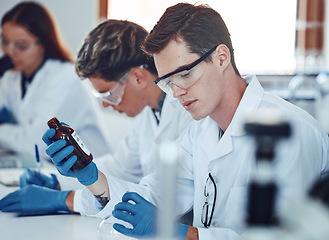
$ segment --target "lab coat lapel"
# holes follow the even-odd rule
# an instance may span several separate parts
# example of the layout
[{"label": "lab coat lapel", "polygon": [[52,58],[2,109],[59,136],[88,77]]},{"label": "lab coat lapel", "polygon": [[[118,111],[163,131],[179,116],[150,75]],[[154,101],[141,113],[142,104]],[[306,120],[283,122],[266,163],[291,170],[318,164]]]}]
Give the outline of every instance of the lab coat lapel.
[{"label": "lab coat lapel", "polygon": [[220,140],[219,139],[219,128],[216,122],[215,122],[209,117],[207,117],[204,121],[201,126],[204,130],[202,134],[206,137],[202,138],[208,140],[206,141],[201,142],[201,146],[200,146],[202,150],[207,157],[209,161],[211,161],[222,157],[231,152],[233,148],[231,136],[229,131],[226,131]]}]

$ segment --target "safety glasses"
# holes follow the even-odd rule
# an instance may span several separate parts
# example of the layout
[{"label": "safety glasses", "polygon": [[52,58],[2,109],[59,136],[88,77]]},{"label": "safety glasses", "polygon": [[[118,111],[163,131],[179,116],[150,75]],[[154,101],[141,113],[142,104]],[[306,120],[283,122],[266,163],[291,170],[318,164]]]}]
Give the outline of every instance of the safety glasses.
[{"label": "safety glasses", "polygon": [[121,101],[124,94],[128,77],[130,73],[130,71],[128,71],[128,72],[124,74],[122,78],[108,91],[103,93],[98,92],[97,90],[93,89],[92,92],[94,96],[100,99],[100,100],[112,105],[119,105]]},{"label": "safety glasses", "polygon": [[16,41],[18,42],[11,43],[7,40],[1,37],[0,39],[1,43],[1,46],[6,49],[7,49],[12,45],[13,50],[16,52],[23,52],[29,49],[34,47],[40,43],[39,41],[34,41],[36,42],[31,43],[24,41]]},{"label": "safety glasses", "polygon": [[203,70],[202,65],[198,64],[200,63],[210,56],[215,49],[216,49],[218,45],[216,45],[208,51],[205,54],[195,61],[187,66],[184,66],[155,80],[155,82],[166,94],[170,91],[172,83],[173,84],[182,89],[186,89],[190,87],[197,81],[198,81],[203,74]]},{"label": "safety glasses", "polygon": [[[211,224],[211,222],[213,217],[216,200],[217,194],[217,189],[216,184],[210,172],[209,175],[206,181],[206,183],[204,189],[204,195],[206,199],[202,209],[201,217],[201,221],[204,226],[204,227],[208,228]],[[213,201],[212,203],[209,201],[210,193],[211,192],[214,192],[213,196]],[[211,191],[212,189],[209,188],[213,187],[213,190],[214,191]]]}]

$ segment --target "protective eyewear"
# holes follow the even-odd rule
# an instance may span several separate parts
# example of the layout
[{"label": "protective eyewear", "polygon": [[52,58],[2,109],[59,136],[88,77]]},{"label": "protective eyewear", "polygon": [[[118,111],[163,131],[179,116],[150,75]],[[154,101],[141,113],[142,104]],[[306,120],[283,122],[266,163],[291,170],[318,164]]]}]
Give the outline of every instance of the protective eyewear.
[{"label": "protective eyewear", "polygon": [[114,85],[115,86],[108,91],[103,93],[98,92],[94,88],[93,91],[92,90],[94,96],[109,104],[114,105],[119,105],[121,101],[125,91],[126,85],[127,80],[130,73],[130,71],[124,74],[124,76]]},{"label": "protective eyewear", "polygon": [[[12,43],[14,51],[19,52],[23,52],[29,49],[34,47],[40,43],[39,41],[36,41],[32,43],[29,43],[25,41],[18,41],[13,43]],[[3,48],[9,48],[11,44],[10,42],[2,38],[1,39],[1,44]]]},{"label": "protective eyewear", "polygon": [[[216,200],[217,194],[217,189],[216,184],[210,172],[209,175],[206,181],[206,183],[204,189],[204,195],[206,198],[206,200],[203,206],[201,216],[201,221],[204,226],[204,227],[208,228],[211,224],[212,219],[213,217]],[[210,186],[208,185],[212,185],[214,189],[214,196],[212,204],[209,202],[210,192],[209,190]]]},{"label": "protective eyewear", "polygon": [[156,79],[155,82],[164,92],[168,93],[171,89],[171,85],[173,84],[182,89],[186,89],[190,87],[197,81],[198,81],[203,74],[203,69],[201,65],[198,63],[200,63],[210,56],[215,49],[216,49],[218,45],[216,45],[208,51],[205,54],[195,61],[187,66],[183,66],[174,71]]}]

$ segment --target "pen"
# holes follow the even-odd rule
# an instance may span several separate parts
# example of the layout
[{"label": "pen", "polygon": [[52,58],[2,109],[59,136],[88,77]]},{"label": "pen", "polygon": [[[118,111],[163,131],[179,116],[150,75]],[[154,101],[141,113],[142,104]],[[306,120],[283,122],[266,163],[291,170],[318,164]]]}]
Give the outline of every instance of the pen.
[{"label": "pen", "polygon": [[37,165],[37,170],[39,174],[39,178],[41,182],[42,179],[41,178],[41,166],[39,152],[37,144],[35,144],[35,153]]}]

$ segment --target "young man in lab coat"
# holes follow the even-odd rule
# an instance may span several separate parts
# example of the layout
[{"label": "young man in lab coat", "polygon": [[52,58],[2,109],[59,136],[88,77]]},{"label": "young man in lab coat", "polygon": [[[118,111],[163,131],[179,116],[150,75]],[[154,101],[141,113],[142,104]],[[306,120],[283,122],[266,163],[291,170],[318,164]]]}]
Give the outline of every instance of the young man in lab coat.
[{"label": "young man in lab coat", "polygon": [[[138,183],[141,178],[155,171],[158,167],[157,156],[159,145],[165,141],[181,141],[182,134],[193,120],[190,116],[175,98],[162,92],[154,82],[157,76],[153,58],[149,58],[141,49],[141,45],[147,34],[146,30],[137,24],[127,21],[109,20],[104,22],[90,32],[79,52],[76,63],[76,71],[81,78],[89,78],[95,90],[95,95],[100,98],[104,107],[110,107],[119,112],[123,112],[131,117],[135,117],[133,130],[122,141],[115,152],[93,160],[100,170],[99,175],[101,179],[106,174],[131,182]],[[43,174],[43,183],[40,182],[38,173],[29,169],[21,177],[21,189],[14,193],[9,195],[0,201],[0,208],[4,211],[15,211],[54,212],[67,209],[84,214],[90,214],[88,210],[83,208],[82,204],[93,205],[95,198],[87,189],[74,191],[54,191],[58,186],[56,175],[50,178]],[[96,190],[97,199],[102,202],[102,194]],[[68,185],[66,181],[60,181],[64,179],[59,177],[60,185]],[[52,137],[54,133],[53,128],[46,132]],[[43,185],[48,188],[42,188],[31,184]],[[28,201],[31,197],[34,201]],[[43,201],[46,197],[49,201]],[[55,143],[60,144],[60,140]],[[92,166],[96,166],[93,162]]]},{"label": "young man in lab coat", "polygon": [[[322,130],[317,121],[304,111],[274,95],[265,93],[255,75],[242,78],[234,62],[234,55],[229,33],[224,22],[219,14],[208,6],[186,4],[182,3],[168,8],[146,39],[144,45],[145,51],[154,57],[159,77],[156,82],[162,89],[177,98],[196,121],[190,126],[182,143],[185,153],[185,157],[178,167],[177,192],[177,217],[193,209],[193,227],[179,224],[180,237],[190,239],[236,239],[244,228],[244,205],[247,199],[246,193],[254,163],[254,144],[247,135],[243,127],[246,115],[259,113],[263,110],[279,111],[291,121],[293,135],[277,147],[275,163],[276,178],[279,189],[277,207],[289,201],[290,197],[305,193],[315,180],[329,169],[328,159],[329,143],[327,134]],[[156,223],[155,207],[158,203],[159,197],[156,173],[144,177],[138,185],[126,182],[123,189],[121,181],[105,173],[105,177],[99,177],[98,171],[93,165],[85,171],[72,173],[69,169],[74,163],[74,159],[64,162],[63,158],[70,153],[57,144],[48,146],[48,153],[52,156],[57,169],[64,175],[75,177],[86,184],[91,192],[103,192],[104,208],[97,204],[85,206],[91,215],[106,216],[114,209],[113,216],[130,223],[133,227],[129,229],[117,223],[113,227],[124,234],[137,237],[154,236]],[[57,150],[62,150],[57,154],[53,155]]]},{"label": "young man in lab coat", "polygon": [[[143,49],[153,57],[160,77],[156,81],[159,87],[167,92],[172,90],[173,94],[196,121],[190,127],[182,145],[186,152],[186,157],[179,170],[177,203],[181,214],[193,206],[194,218],[193,227],[188,228],[187,239],[236,239],[244,227],[246,192],[254,163],[254,144],[248,138],[243,126],[245,120],[248,115],[255,115],[263,110],[277,111],[292,122],[292,138],[283,141],[277,148],[275,162],[275,178],[279,187],[277,207],[281,208],[290,198],[306,192],[314,181],[329,171],[329,143],[327,135],[309,114],[276,96],[266,93],[255,76],[242,77],[235,64],[233,48],[228,30],[220,15],[208,6],[184,4],[182,3],[168,8],[145,40]],[[121,203],[116,206],[113,215],[119,219],[134,223],[140,209],[128,202],[132,197],[126,195]],[[145,220],[143,225],[142,220],[131,230],[118,225],[116,229],[125,234],[143,235],[138,229],[148,229],[144,227],[152,223]],[[148,199],[152,198],[153,192],[145,189],[138,192]],[[131,217],[128,213],[133,213],[135,217]],[[143,181],[146,186],[150,181]],[[109,193],[116,192],[112,188]],[[109,185],[114,184],[108,179]],[[142,210],[146,212],[146,207]]]}]

